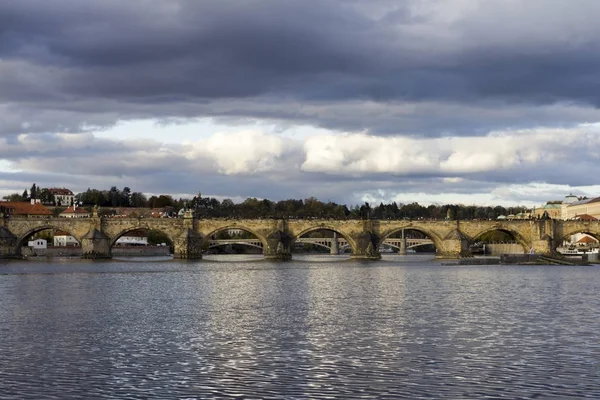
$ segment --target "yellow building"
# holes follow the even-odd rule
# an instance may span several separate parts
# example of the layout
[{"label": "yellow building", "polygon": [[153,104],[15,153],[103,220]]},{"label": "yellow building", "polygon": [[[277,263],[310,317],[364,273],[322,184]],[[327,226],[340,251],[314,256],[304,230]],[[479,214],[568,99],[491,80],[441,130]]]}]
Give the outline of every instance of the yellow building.
[{"label": "yellow building", "polygon": [[563,209],[562,219],[567,220],[572,219],[576,219],[580,218],[585,215],[590,216],[597,219],[600,219],[600,196],[595,198],[587,199],[588,198],[580,199],[565,206]]},{"label": "yellow building", "polygon": [[559,201],[548,201],[546,204],[539,208],[535,208],[532,212],[532,217],[538,219],[544,217],[545,213],[549,218],[554,219],[562,219],[562,201],[558,200]]},{"label": "yellow building", "polygon": [[563,199],[565,200],[548,201],[546,204],[539,208],[534,208],[532,211],[533,218],[543,218],[545,214],[546,216],[552,219],[560,219],[564,220],[585,218],[589,219],[590,216],[596,219],[600,219],[600,197],[594,198],[578,197],[572,194],[570,194]]}]

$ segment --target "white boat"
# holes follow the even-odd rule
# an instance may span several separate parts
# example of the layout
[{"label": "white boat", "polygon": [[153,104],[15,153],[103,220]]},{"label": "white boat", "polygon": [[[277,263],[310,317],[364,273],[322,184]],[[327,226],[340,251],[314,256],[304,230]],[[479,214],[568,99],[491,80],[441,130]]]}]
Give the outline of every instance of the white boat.
[{"label": "white boat", "polygon": [[588,248],[566,247],[558,247],[557,250],[560,253],[564,255],[574,255],[579,256],[587,254],[599,254],[600,249],[598,248]]}]

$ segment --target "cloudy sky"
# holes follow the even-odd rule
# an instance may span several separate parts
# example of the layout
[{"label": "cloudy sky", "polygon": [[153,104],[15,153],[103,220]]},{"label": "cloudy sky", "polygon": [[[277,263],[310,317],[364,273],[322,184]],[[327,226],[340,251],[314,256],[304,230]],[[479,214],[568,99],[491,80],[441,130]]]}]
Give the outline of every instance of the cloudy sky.
[{"label": "cloudy sky", "polygon": [[279,1],[239,0],[127,0],[5,0],[0,2],[0,195],[23,191],[34,182],[43,187],[67,187],[75,191],[116,186],[152,194],[219,196],[239,200],[248,197],[279,199],[310,197],[352,204],[395,200],[399,202],[530,205],[564,197],[567,193],[600,196],[600,0],[295,0]]}]

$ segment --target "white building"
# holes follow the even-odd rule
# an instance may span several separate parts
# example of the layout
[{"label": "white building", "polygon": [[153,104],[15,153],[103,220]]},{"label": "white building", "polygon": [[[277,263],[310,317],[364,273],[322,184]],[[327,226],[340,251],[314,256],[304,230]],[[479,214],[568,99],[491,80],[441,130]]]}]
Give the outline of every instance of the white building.
[{"label": "white building", "polygon": [[72,191],[68,189],[64,188],[49,188],[48,190],[54,197],[54,201],[55,205],[60,206],[70,206],[74,204],[74,195]]},{"label": "white building", "polygon": [[47,241],[44,239],[34,239],[36,240],[32,240],[28,241],[28,247],[35,249],[46,249],[47,247]]},{"label": "white building", "polygon": [[70,247],[79,246],[79,242],[72,236],[70,235],[66,232],[61,231],[57,231],[54,235],[54,240],[53,242],[54,246],[61,247]]},{"label": "white building", "polygon": [[145,232],[141,230],[134,230],[136,231],[131,231],[127,233],[122,236],[116,241],[116,245],[121,246],[126,246],[137,245],[148,246],[148,238]]}]

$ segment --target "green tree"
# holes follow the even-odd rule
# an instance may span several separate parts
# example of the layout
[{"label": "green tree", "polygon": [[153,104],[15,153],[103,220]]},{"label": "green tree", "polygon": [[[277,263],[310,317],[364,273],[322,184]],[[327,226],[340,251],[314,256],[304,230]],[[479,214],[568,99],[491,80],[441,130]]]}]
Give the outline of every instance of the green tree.
[{"label": "green tree", "polygon": [[27,198],[23,198],[23,196],[17,193],[12,193],[12,194],[4,196],[3,197],[4,200],[12,202],[16,202],[25,201],[26,199]]},{"label": "green tree", "polygon": [[38,187],[37,192],[37,197],[41,202],[43,204],[54,204],[55,198],[54,200],[54,196],[47,188],[39,189]]},{"label": "green tree", "polygon": [[120,192],[116,186],[112,186],[110,189],[108,194],[108,198],[112,207],[116,207],[121,205],[121,196]]},{"label": "green tree", "polygon": [[126,207],[130,207],[131,205],[131,190],[128,186],[124,187],[120,194],[119,205],[119,206]]},{"label": "green tree", "polygon": [[133,192],[132,194],[131,192],[130,202],[130,206],[138,208],[143,207],[147,207],[148,205],[148,201],[146,197],[143,193],[139,192]]},{"label": "green tree", "polygon": [[154,196],[150,197],[149,202],[149,206],[152,208],[162,208],[167,206],[174,207],[175,205],[175,200],[169,195],[162,195],[158,196]]},{"label": "green tree", "polygon": [[149,245],[155,245],[165,243],[170,246],[172,245],[172,241],[170,239],[168,235],[161,231],[153,230],[149,230],[145,233],[147,234],[148,242]]}]

